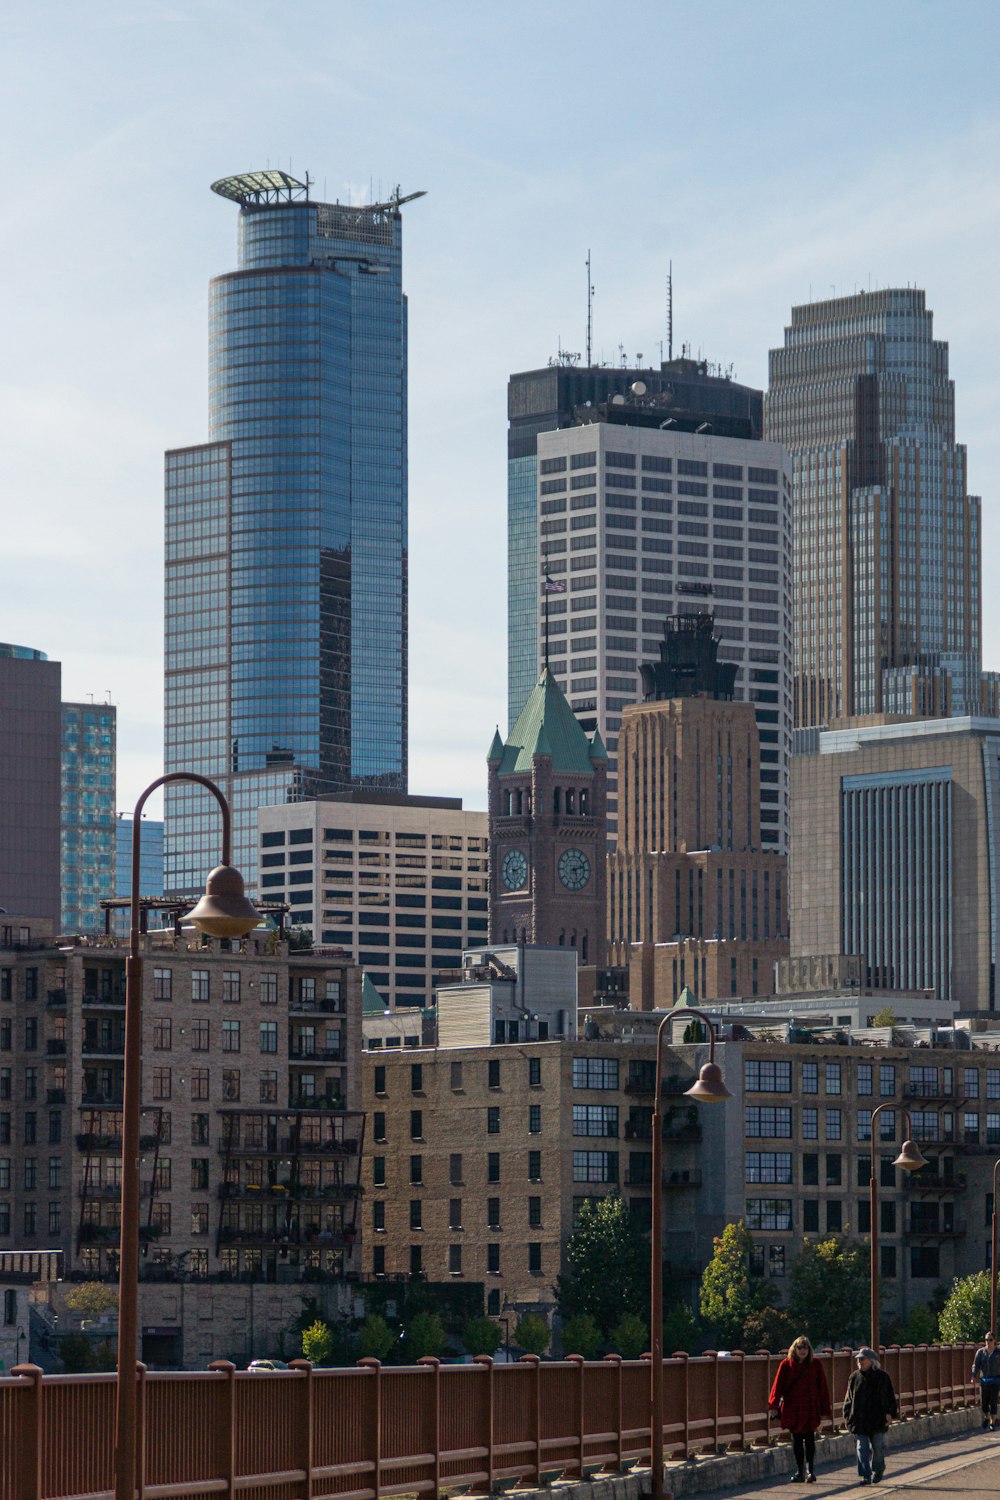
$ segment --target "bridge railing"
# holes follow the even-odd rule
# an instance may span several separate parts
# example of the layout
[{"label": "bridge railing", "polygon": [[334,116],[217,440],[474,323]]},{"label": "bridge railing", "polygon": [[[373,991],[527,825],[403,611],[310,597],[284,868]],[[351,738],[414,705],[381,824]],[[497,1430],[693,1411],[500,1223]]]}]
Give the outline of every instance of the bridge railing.
[{"label": "bridge railing", "polygon": [[[139,1366],[138,1500],[190,1500],[217,1495],[227,1500],[370,1500],[401,1493],[438,1498],[443,1488],[468,1487],[487,1493],[504,1480],[530,1485],[555,1474],[576,1477],[598,1468],[610,1473],[650,1459],[649,1362],[571,1358],[548,1363],[529,1355],[514,1365],[479,1357],[471,1366],[446,1366],[429,1359],[410,1367],[385,1367],[369,1359],[350,1369],[318,1369],[298,1360],[288,1372],[243,1372],[223,1361],[202,1372],[147,1372]],[[35,1366],[22,1366],[0,1381],[0,1500],[113,1500],[115,1375],[45,1376]],[[672,1459],[765,1444],[780,1435],[766,1401],[781,1356],[737,1353],[673,1357],[665,1361],[665,1449]],[[902,1418],[969,1405],[979,1397],[969,1378],[975,1345],[956,1344],[884,1349],[881,1359],[897,1390]],[[850,1351],[820,1351],[834,1403],[834,1427],[841,1421],[843,1396],[854,1361]]]}]

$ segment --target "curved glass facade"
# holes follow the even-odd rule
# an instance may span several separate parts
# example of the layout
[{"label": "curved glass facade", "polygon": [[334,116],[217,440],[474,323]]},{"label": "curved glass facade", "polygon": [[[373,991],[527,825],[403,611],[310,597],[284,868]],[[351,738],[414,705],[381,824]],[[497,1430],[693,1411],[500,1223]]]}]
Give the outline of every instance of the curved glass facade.
[{"label": "curved glass facade", "polygon": [[[254,874],[257,806],[358,787],[405,791],[407,782],[406,491],[406,315],[401,283],[401,217],[396,205],[357,208],[300,201],[241,208],[239,269],[211,282],[209,315],[209,444],[167,455],[166,765],[225,779],[234,806],[236,855],[251,882]],[[166,889],[181,890],[199,885],[218,841],[211,804],[194,789],[179,789],[166,797]]]}]

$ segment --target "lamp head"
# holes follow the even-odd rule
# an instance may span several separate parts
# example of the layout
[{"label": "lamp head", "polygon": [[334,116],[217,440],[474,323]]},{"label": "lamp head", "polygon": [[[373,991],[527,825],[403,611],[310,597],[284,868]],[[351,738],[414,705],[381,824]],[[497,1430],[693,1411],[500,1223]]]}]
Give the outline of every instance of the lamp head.
[{"label": "lamp head", "polygon": [[892,1165],[907,1171],[916,1171],[928,1165],[926,1159],[920,1151],[918,1147],[911,1139],[903,1142],[900,1152]]},{"label": "lamp head", "polygon": [[234,866],[218,866],[208,875],[205,893],[187,917],[203,932],[212,937],[227,938],[242,937],[258,925],[261,919],[246,896],[243,878]]},{"label": "lamp head", "polygon": [[704,1103],[723,1102],[732,1096],[724,1081],[720,1067],[715,1061],[709,1061],[704,1064],[695,1083],[685,1092],[685,1096]]}]

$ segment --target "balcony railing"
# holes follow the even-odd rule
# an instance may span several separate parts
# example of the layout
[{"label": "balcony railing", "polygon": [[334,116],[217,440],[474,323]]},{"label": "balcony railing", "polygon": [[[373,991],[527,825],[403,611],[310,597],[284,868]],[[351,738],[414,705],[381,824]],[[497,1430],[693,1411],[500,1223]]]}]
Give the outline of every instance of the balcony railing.
[{"label": "balcony railing", "polygon": [[345,1014],[345,1004],[343,1000],[338,999],[316,998],[311,1000],[298,998],[289,1002],[287,1011],[291,1014],[325,1014],[340,1015]]},{"label": "balcony railing", "polygon": [[914,1221],[911,1217],[905,1221],[904,1232],[910,1238],[941,1239],[963,1238],[967,1231],[966,1221],[962,1220],[956,1220],[950,1225],[946,1227],[942,1224],[918,1220]]},{"label": "balcony railing", "polygon": [[222,1183],[217,1188],[217,1197],[227,1201],[238,1200],[250,1203],[266,1202],[271,1203],[311,1201],[340,1201],[357,1195],[355,1184],[340,1184],[316,1185],[298,1184],[294,1185],[266,1184],[258,1186],[251,1184],[238,1185]]},{"label": "balcony railing", "polygon": [[67,1003],[67,991],[63,988],[56,988],[47,990],[47,996],[46,1003],[49,1008],[65,1007]]},{"label": "balcony railing", "polygon": [[305,1063],[320,1062],[342,1062],[344,1058],[344,1050],[340,1047],[330,1048],[316,1047],[311,1049],[300,1047],[291,1047],[288,1054],[290,1062],[301,1062]]},{"label": "balcony railing", "polygon": [[65,1038],[52,1037],[47,1039],[46,1044],[46,1055],[60,1057],[67,1055],[67,1042]]},{"label": "balcony railing", "polygon": [[84,993],[82,1000],[83,1005],[87,1006],[118,1007],[125,1007],[125,997],[124,990],[114,990],[102,996],[95,992]]},{"label": "balcony railing", "polygon": [[903,1187],[906,1192],[919,1194],[929,1192],[947,1194],[964,1192],[968,1184],[967,1176],[963,1173],[948,1175],[933,1173],[903,1173]]},{"label": "balcony railing", "polygon": [[82,1044],[82,1056],[124,1056],[124,1038],[116,1040],[107,1040],[85,1039]]}]

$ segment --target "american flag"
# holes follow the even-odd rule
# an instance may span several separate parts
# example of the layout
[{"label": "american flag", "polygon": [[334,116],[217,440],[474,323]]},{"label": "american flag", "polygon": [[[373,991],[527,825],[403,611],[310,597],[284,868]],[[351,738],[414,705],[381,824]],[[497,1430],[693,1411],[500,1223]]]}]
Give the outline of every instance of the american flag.
[{"label": "american flag", "polygon": [[543,592],[560,594],[566,592],[566,582],[553,580],[547,572],[544,577]]}]

